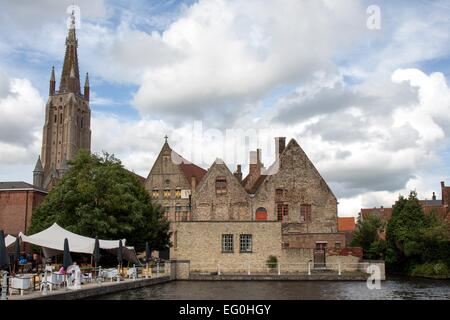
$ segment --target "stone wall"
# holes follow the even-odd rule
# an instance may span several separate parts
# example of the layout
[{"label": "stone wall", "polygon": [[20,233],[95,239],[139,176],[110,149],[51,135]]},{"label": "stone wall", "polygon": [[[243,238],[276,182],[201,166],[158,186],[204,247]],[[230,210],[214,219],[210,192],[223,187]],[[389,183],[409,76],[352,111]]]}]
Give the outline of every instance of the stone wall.
[{"label": "stone wall", "polygon": [[[273,221],[231,222],[208,221],[198,222],[182,222],[174,223],[176,232],[176,240],[172,249],[178,260],[190,260],[190,272],[204,272],[211,273],[220,271],[224,273],[232,271],[237,272],[247,272],[250,263],[251,272],[267,272],[267,259],[272,255],[276,257],[283,271],[307,271],[307,263],[313,260],[314,241],[330,239],[333,235],[304,235],[311,244],[304,247],[294,247],[284,248],[282,242],[283,236],[281,230],[281,223]],[[252,234],[252,252],[240,253],[240,234]],[[233,252],[222,252],[222,234],[233,234]],[[342,257],[342,261],[359,262],[359,257],[349,255]],[[327,254],[326,262],[333,263],[337,258]],[[344,238],[343,234],[339,236]]]},{"label": "stone wall", "polygon": [[293,248],[298,248],[313,249],[316,247],[316,243],[319,242],[326,243],[328,248],[332,248],[336,246],[336,243],[339,243],[341,247],[345,247],[345,233],[283,233],[283,242],[286,247]]},{"label": "stone wall", "polygon": [[[279,161],[274,164],[266,173],[270,173],[256,191],[252,204],[253,208],[263,207],[267,209],[269,220],[277,220],[276,203],[287,204],[289,209],[288,219],[284,222],[298,224],[299,232],[314,233],[330,233],[337,232],[337,200],[326,183],[307,156],[295,140],[291,140],[280,156]],[[307,205],[311,205],[311,221],[303,223],[300,213],[302,204]],[[281,191],[277,194],[277,189]]]},{"label": "stone wall", "polygon": [[[193,197],[193,221],[231,221],[235,220],[248,221],[252,220],[250,208],[250,197],[236,177],[232,174],[224,163],[216,161],[208,171],[199,185]],[[216,194],[216,178],[221,177],[226,180],[226,193]]]}]

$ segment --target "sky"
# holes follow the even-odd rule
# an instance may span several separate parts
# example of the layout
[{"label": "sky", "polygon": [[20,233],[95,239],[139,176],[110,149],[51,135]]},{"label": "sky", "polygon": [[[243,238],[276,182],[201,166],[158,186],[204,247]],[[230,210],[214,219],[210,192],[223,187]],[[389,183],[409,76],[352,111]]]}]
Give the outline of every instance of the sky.
[{"label": "sky", "polygon": [[[398,197],[416,189],[420,198],[430,199],[434,191],[440,199],[440,180],[450,184],[450,36],[450,0],[381,1],[349,0],[201,0],[197,1],[153,0],[75,0],[75,5],[79,8],[78,51],[81,75],[89,71],[91,89],[92,131],[92,152],[106,151],[121,159],[126,168],[147,177],[167,134],[170,145],[187,159],[207,169],[218,158],[224,159],[231,170],[241,163],[245,174],[248,170],[248,152],[258,147],[263,149],[263,162],[267,168],[274,160],[274,137],[281,136],[297,140],[338,198],[339,216],[357,216],[361,207],[390,206]],[[51,67],[55,66],[58,86],[63,61],[67,23],[73,0],[11,1],[1,0],[0,59],[0,181],[32,181],[32,171],[40,151]]]}]

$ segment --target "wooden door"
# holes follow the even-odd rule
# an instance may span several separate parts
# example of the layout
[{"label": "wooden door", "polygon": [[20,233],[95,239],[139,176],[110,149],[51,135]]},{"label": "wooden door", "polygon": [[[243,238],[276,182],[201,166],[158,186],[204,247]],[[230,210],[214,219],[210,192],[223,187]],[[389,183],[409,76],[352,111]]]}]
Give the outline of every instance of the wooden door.
[{"label": "wooden door", "polygon": [[321,268],[325,268],[326,266],[326,258],[325,260],[326,254],[326,243],[316,243],[316,246],[314,250],[314,268],[320,269]]}]

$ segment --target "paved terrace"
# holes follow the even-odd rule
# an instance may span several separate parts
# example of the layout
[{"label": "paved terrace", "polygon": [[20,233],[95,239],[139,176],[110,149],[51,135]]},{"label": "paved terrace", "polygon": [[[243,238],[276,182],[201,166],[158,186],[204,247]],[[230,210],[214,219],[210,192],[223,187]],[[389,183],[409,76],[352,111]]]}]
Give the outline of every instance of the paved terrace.
[{"label": "paved terrace", "polygon": [[93,283],[83,284],[79,290],[72,290],[65,287],[51,291],[49,289],[47,295],[43,295],[41,291],[33,291],[29,290],[25,292],[23,296],[17,293],[10,296],[8,296],[8,300],[65,300],[84,299],[126,290],[135,289],[148,286],[167,282],[171,281],[170,276],[162,276],[155,278],[139,278],[135,280],[131,279],[126,279],[119,282],[115,281],[111,282]]}]

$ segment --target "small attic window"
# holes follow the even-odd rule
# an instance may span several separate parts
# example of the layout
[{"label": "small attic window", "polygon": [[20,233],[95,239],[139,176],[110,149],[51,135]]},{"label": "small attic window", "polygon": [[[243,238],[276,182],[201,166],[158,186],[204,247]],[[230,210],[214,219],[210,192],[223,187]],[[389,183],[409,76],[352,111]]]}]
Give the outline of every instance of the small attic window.
[{"label": "small attic window", "polygon": [[215,187],[216,193],[217,195],[226,194],[227,192],[227,182],[225,177],[217,177],[215,183]]}]

